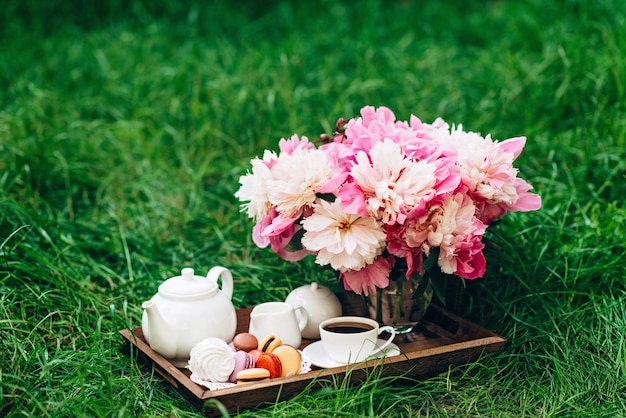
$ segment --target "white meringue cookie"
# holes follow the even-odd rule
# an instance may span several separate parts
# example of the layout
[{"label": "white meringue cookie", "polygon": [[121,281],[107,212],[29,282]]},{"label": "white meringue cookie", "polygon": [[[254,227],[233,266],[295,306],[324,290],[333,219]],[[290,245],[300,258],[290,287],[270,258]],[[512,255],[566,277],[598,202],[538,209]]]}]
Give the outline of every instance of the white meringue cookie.
[{"label": "white meringue cookie", "polygon": [[223,340],[213,337],[209,337],[196,344],[191,350],[188,368],[193,374],[197,375],[200,379],[215,383],[222,382],[227,382],[235,366],[235,362],[232,350]]}]

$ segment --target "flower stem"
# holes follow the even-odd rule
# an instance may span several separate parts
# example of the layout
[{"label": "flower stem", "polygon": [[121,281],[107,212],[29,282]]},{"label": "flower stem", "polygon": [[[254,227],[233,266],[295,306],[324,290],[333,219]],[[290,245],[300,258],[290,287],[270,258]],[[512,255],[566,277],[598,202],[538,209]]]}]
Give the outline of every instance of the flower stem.
[{"label": "flower stem", "polygon": [[403,307],[403,280],[399,279],[396,283],[396,287],[395,300],[393,304],[392,323],[393,325],[397,325],[398,322],[402,315]]},{"label": "flower stem", "polygon": [[375,320],[379,323],[383,324],[382,318],[383,310],[382,301],[382,297],[383,289],[377,288],[376,292],[376,316]]}]

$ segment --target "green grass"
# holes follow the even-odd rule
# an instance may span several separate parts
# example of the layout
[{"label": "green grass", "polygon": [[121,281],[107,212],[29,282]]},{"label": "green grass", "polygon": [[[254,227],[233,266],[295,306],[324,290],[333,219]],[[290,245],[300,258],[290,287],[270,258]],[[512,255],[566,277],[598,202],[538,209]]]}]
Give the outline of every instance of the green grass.
[{"label": "green grass", "polygon": [[621,0],[589,1],[392,2],[276,1],[262,7],[255,2],[96,2],[92,4],[6,0],[0,16],[0,416],[197,416],[201,414],[162,381],[124,354],[118,330],[140,325],[141,303],[155,293],[157,285],[188,264],[203,272],[216,263],[230,267],[236,278],[234,302],[238,308],[285,297],[293,287],[315,280],[337,289],[334,278],[309,260],[295,264],[281,261],[270,251],[256,248],[250,239],[251,223],[240,211],[233,195],[250,159],[295,132],[312,137],[331,130],[337,117],[354,117],[363,105],[389,106],[401,120],[413,113],[428,123],[438,117],[499,139],[526,134],[529,141],[516,166],[543,198],[544,206],[539,212],[511,214],[489,230],[488,274],[449,300],[453,310],[508,338],[502,350],[423,382],[372,377],[360,387],[348,387],[339,375],[320,391],[308,390],[291,401],[267,405],[241,416],[626,416],[626,158],[626,7]]}]

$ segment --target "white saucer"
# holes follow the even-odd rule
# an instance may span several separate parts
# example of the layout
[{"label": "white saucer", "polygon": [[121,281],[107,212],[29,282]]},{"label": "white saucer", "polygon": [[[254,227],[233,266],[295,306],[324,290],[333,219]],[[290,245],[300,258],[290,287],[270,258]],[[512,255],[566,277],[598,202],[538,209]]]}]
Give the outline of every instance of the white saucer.
[{"label": "white saucer", "polygon": [[[309,358],[312,364],[321,368],[330,368],[344,366],[347,364],[338,362],[330,358],[323,346],[321,341],[317,341],[312,343],[303,349],[303,351]],[[369,360],[399,355],[401,352],[398,346],[391,342],[383,351],[376,351],[366,359]],[[382,339],[378,339],[376,344],[381,345],[386,341]]]}]

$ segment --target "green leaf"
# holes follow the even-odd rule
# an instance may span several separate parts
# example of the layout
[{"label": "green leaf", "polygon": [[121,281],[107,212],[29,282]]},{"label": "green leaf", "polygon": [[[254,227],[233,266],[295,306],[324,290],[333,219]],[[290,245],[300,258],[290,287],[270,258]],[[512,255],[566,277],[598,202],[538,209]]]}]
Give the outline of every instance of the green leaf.
[{"label": "green leaf", "polygon": [[431,269],[436,265],[440,251],[439,247],[437,247],[432,250],[430,254],[424,261],[422,265],[422,267],[426,273],[430,272]]},{"label": "green leaf", "polygon": [[417,287],[412,296],[411,299],[415,300],[419,298],[419,297],[423,295],[427,288],[429,280],[429,276],[422,276],[418,274],[420,273],[414,273],[412,277],[412,279],[419,281],[418,287]]},{"label": "green leaf", "polygon": [[445,299],[447,284],[447,276],[438,269],[433,269],[430,273],[431,281],[433,289],[434,294],[440,301],[444,305],[446,304]]},{"label": "green leaf", "polygon": [[290,241],[285,247],[286,251],[293,252],[302,250],[303,248],[301,241],[302,238],[305,232],[304,228],[301,228],[295,233]]},{"label": "green leaf", "polygon": [[336,200],[336,196],[332,193],[316,193],[316,197],[325,200],[329,202],[333,202]]}]

